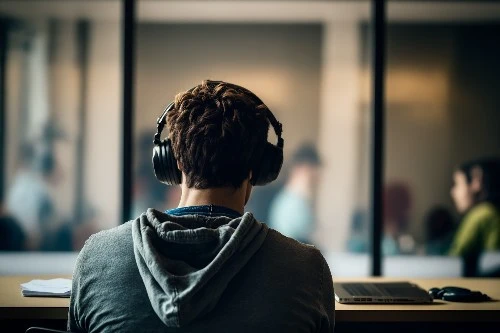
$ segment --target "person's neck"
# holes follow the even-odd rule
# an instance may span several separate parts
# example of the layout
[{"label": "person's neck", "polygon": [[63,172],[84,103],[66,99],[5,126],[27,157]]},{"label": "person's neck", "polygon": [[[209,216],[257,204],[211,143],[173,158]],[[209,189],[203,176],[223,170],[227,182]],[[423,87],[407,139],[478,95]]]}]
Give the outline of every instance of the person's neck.
[{"label": "person's neck", "polygon": [[243,188],[237,188],[237,189],[230,187],[203,189],[188,188],[185,184],[182,184],[182,192],[180,201],[178,207],[210,205],[222,206],[233,210],[242,214],[244,213],[245,197],[245,193]]}]

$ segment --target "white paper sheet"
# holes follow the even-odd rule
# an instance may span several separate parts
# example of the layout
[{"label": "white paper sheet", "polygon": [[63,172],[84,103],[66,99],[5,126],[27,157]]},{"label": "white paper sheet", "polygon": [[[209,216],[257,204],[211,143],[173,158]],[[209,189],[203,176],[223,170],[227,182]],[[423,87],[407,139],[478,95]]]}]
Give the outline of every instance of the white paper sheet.
[{"label": "white paper sheet", "polygon": [[71,293],[71,286],[72,282],[70,279],[56,278],[57,279],[43,280],[33,280],[29,282],[21,284],[22,295],[27,297],[31,296],[46,297],[70,297]]}]

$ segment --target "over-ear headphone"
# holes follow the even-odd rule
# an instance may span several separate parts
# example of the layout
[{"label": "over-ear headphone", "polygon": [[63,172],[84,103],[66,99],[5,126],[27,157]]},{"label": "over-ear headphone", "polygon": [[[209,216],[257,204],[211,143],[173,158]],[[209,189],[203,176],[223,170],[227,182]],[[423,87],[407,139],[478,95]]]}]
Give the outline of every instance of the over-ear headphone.
[{"label": "over-ear headphone", "polygon": [[[155,175],[158,180],[163,183],[169,185],[177,185],[181,183],[182,174],[178,167],[172,148],[171,140],[167,138],[161,141],[161,133],[166,124],[166,114],[174,108],[176,102],[171,102],[165,109],[162,114],[157,120],[157,131],[154,137],[154,144],[152,161]],[[265,109],[266,117],[273,128],[279,140],[275,146],[267,141],[263,152],[259,161],[253,166],[251,183],[254,185],[264,185],[269,183],[277,178],[281,169],[283,162],[283,153],[284,141],[282,137],[282,124],[278,122],[270,110],[266,107]],[[249,95],[259,104],[265,105],[257,96],[247,89],[240,86],[219,81],[208,81],[208,84],[218,85],[224,83],[235,90]],[[199,86],[196,86],[187,91],[191,92]]]}]

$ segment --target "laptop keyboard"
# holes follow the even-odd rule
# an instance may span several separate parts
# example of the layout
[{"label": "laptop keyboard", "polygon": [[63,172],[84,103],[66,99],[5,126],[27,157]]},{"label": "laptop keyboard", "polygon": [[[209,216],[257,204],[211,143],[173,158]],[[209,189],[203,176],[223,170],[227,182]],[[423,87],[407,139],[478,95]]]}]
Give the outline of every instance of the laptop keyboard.
[{"label": "laptop keyboard", "polygon": [[341,286],[352,296],[365,297],[391,296],[396,297],[422,297],[422,295],[426,295],[426,292],[408,283],[402,282],[404,283],[345,283]]},{"label": "laptop keyboard", "polygon": [[372,288],[368,289],[364,284],[358,283],[353,283],[351,284],[344,284],[342,285],[345,290],[350,294],[354,296],[383,296],[385,295],[376,288]]}]

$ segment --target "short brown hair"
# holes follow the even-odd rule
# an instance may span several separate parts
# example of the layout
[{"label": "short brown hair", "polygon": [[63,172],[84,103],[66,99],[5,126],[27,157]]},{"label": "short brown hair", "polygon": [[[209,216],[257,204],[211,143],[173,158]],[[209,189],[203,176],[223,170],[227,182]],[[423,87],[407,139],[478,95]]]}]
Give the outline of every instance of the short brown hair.
[{"label": "short brown hair", "polygon": [[257,99],[251,92],[238,89],[229,83],[205,80],[201,84],[188,92],[180,93],[175,97],[175,106],[167,115],[167,122],[174,155],[186,176],[187,187],[201,189],[230,186],[237,188],[255,167],[262,156],[267,139],[269,124],[266,114],[268,108]]}]

